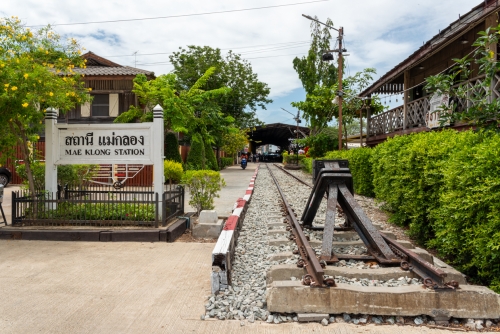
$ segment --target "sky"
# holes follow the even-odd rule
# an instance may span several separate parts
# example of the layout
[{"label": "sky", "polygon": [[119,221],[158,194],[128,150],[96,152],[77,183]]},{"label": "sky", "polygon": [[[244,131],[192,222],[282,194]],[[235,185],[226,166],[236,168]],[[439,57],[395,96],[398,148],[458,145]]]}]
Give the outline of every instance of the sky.
[{"label": "sky", "polygon": [[[218,0],[191,0],[175,1],[143,0],[139,1],[95,0],[78,1],[72,0],[3,0],[0,9],[0,17],[18,16],[26,26],[34,26],[51,24],[56,32],[63,36],[76,38],[85,49],[120,64],[154,71],[156,76],[174,70],[168,59],[169,54],[189,45],[208,46],[221,49],[224,53],[231,49],[249,61],[259,80],[268,84],[271,90],[269,97],[274,101],[263,110],[257,110],[258,118],[266,123],[280,123],[295,124],[294,117],[280,108],[285,109],[295,115],[297,111],[289,103],[305,100],[305,93],[292,64],[293,58],[305,56],[309,48],[310,36],[310,22],[302,14],[315,16],[324,23],[329,17],[336,28],[343,26],[345,35],[344,42],[349,55],[346,59],[346,76],[368,67],[377,68],[376,80],[407,57],[433,36],[481,2],[477,0],[353,0],[349,1],[329,0],[242,0],[238,1]],[[332,48],[338,32],[332,30]],[[391,103],[396,104],[393,96]]]}]

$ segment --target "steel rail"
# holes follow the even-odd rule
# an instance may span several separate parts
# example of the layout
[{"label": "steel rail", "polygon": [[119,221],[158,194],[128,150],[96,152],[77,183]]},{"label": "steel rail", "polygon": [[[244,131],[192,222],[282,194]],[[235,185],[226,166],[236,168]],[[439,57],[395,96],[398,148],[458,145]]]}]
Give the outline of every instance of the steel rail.
[{"label": "steel rail", "polygon": [[[301,183],[309,187],[309,188],[313,188],[313,186],[294,175],[286,170],[280,166],[276,165],[278,164],[272,164],[276,167],[283,172],[292,177]],[[343,228],[335,227],[335,230],[352,230],[352,228],[350,227]],[[343,212],[342,209],[338,203],[337,203],[336,207],[339,212],[341,213]],[[312,227],[308,227],[308,229],[316,230],[315,229],[317,228]],[[326,195],[323,196],[325,197],[323,198],[328,199]]]},{"label": "steel rail", "polygon": [[[402,269],[412,271],[418,276],[422,278],[425,286],[436,290],[441,289],[455,289],[459,287],[459,283],[455,281],[445,282],[446,273],[424,260],[417,254],[405,248],[398,243],[379,232],[380,236],[379,238],[385,241],[388,245],[391,251],[395,253],[396,257],[402,260],[402,262],[395,258],[385,259],[378,254],[374,254],[373,249],[368,249],[371,254],[370,256],[359,256],[359,260],[374,260],[381,264],[392,265],[399,263]],[[277,168],[296,179],[303,184],[313,188],[313,187],[294,175],[274,164]],[[353,256],[337,255],[338,259],[349,259]],[[361,239],[365,231],[359,231],[356,229]],[[356,205],[353,206],[357,208],[358,213],[364,214],[360,208]],[[349,197],[350,202],[355,202],[355,201],[351,194]],[[348,212],[348,216],[354,214],[354,212]],[[363,240],[365,244],[370,244],[364,240]]]},{"label": "steel rail", "polygon": [[303,284],[313,287],[320,287],[335,286],[335,283],[333,279],[324,280],[324,270],[319,261],[314,250],[310,245],[298,221],[292,208],[289,204],[276,178],[270,168],[267,168],[274,182],[282,199],[287,220],[293,234],[293,239],[296,243],[301,257],[297,265],[306,269],[307,273],[303,278]]}]

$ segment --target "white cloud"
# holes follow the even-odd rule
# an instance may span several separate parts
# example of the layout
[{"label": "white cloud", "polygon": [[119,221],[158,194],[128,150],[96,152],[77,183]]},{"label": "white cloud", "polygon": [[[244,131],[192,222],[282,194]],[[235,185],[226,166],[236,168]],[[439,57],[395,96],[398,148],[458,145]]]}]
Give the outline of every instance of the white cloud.
[{"label": "white cloud", "polygon": [[[260,10],[165,19],[53,27],[61,34],[76,37],[86,49],[103,56],[130,55],[108,58],[120,64],[134,66],[133,52],[138,51],[137,64],[168,62],[168,55],[143,56],[139,54],[177,51],[179,46],[194,45],[205,45],[227,49],[232,47],[237,52],[267,49],[275,45],[277,50],[244,54],[261,80],[269,84],[272,98],[284,98],[302,85],[292,67],[293,56],[307,53],[308,45],[303,43],[299,48],[279,49],[280,43],[306,41],[310,38],[309,21],[300,14],[317,15],[323,22],[329,16],[337,27],[341,25],[345,28],[345,39],[349,54],[349,71],[353,73],[367,67],[376,67],[380,76],[392,68],[418,48],[426,40],[458,18],[459,13],[464,14],[481,1],[466,0],[420,0],[416,2],[389,0],[368,0],[346,1],[331,0],[324,2]],[[88,0],[84,2],[72,0],[62,1],[4,0],[0,9],[0,16],[18,15],[22,21],[29,25],[53,23],[53,24],[141,18],[209,12],[287,4],[301,1],[228,0],[208,1],[160,1],[156,0],[122,1]],[[154,70],[157,75],[173,70],[171,65],[157,64],[153,65],[136,65],[141,68]],[[244,46],[257,46],[249,49],[236,49]]]}]

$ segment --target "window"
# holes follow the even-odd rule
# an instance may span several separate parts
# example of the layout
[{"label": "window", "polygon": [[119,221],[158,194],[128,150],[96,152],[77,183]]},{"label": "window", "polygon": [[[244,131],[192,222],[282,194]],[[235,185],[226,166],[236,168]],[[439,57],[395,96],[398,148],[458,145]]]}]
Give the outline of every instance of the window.
[{"label": "window", "polygon": [[93,99],[91,107],[91,115],[95,117],[108,117],[109,115],[109,95],[107,94],[101,94],[97,95],[93,95]]}]

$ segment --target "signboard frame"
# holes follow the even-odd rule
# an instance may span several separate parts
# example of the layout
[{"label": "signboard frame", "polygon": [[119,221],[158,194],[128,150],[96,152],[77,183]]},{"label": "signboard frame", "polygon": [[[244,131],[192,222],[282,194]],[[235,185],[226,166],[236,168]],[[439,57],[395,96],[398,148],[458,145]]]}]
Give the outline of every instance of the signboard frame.
[{"label": "signboard frame", "polygon": [[[449,106],[449,93],[440,94],[436,93],[429,99],[429,110],[427,114],[425,119],[426,125],[429,129],[438,128],[444,126],[450,126],[450,120],[448,119],[445,123],[441,125],[440,118],[446,113],[451,114],[451,110]],[[445,106],[446,109],[441,108]]]}]

